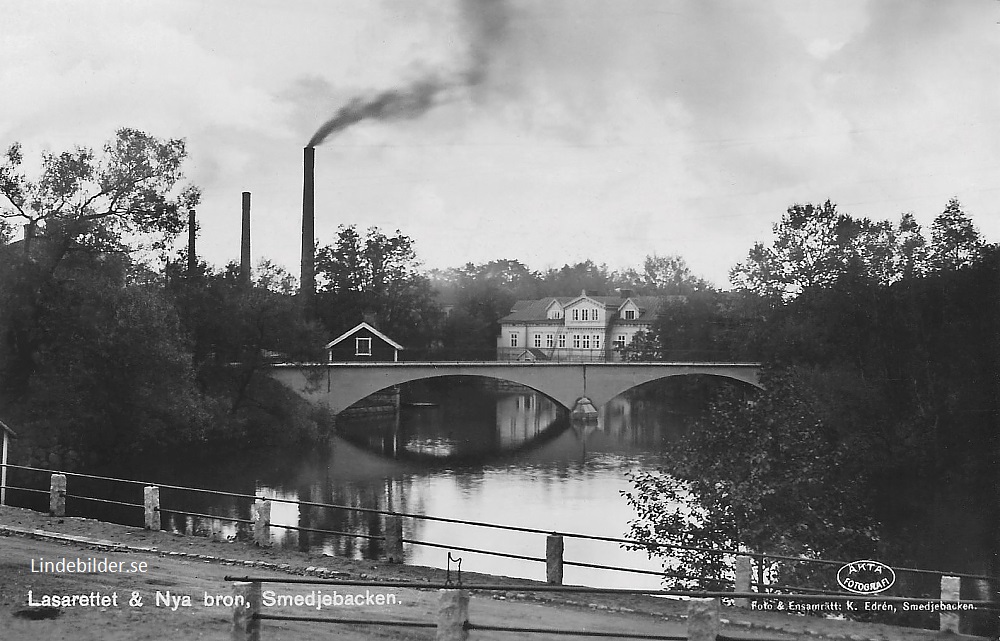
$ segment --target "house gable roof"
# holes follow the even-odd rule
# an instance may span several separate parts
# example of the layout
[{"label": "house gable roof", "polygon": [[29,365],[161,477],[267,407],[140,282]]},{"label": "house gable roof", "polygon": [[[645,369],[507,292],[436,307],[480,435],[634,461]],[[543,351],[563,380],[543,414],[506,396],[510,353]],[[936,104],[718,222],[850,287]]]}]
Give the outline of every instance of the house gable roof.
[{"label": "house gable roof", "polygon": [[374,334],[387,343],[397,349],[401,350],[405,348],[366,322],[362,322],[353,328],[325,345],[325,349],[329,349],[348,338],[361,329],[366,329]]},{"label": "house gable roof", "polygon": [[[586,298],[608,309],[615,311],[613,320],[621,320],[623,306],[630,300],[638,311],[635,318],[624,322],[651,322],[658,314],[661,305],[670,302],[683,302],[687,298],[683,296],[632,296],[623,301],[619,296],[595,296],[587,295]],[[548,319],[547,311],[554,301],[559,303],[564,309],[572,303],[581,300],[582,296],[572,297],[548,297],[536,300],[520,300],[515,303],[508,315],[500,319],[499,323],[514,323],[561,324],[563,319]],[[609,310],[609,318],[613,314]]]},{"label": "house gable roof", "polygon": [[600,297],[590,296],[583,290],[580,295],[572,299],[563,305],[564,309],[583,301],[589,301],[594,303],[603,309],[606,308],[606,303],[601,300],[614,297]]}]

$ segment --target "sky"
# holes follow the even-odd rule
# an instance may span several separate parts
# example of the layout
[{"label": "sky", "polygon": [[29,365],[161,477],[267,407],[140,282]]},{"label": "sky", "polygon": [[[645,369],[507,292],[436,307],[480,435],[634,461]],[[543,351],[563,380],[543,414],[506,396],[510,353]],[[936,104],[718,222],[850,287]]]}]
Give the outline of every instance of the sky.
[{"label": "sky", "polygon": [[[239,257],[241,192],[252,192],[253,260],[265,257],[299,274],[303,148],[327,120],[348,114],[316,148],[316,241],[332,244],[338,225],[376,226],[411,236],[424,267],[441,268],[507,257],[539,270],[588,259],[618,269],[640,264],[647,254],[680,254],[696,274],[727,288],[729,271],[757,241],[766,241],[788,205],[833,200],[845,214],[896,221],[908,211],[925,227],[956,196],[989,242],[1000,241],[1000,3],[995,0],[463,0],[57,0],[0,0],[0,148],[20,141],[28,159],[81,145],[99,148],[122,126],[187,141],[186,179],[202,188],[198,253],[218,267]],[[390,108],[364,111],[382,97]]]}]

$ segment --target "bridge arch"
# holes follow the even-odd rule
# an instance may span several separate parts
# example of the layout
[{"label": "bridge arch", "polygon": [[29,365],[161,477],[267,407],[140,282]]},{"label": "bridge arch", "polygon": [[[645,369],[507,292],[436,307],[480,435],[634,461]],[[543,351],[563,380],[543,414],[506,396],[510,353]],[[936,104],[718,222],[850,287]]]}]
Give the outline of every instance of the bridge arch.
[{"label": "bridge arch", "polygon": [[645,384],[677,377],[698,376],[706,376],[739,382],[760,389],[761,387],[756,373],[736,371],[726,372],[694,372],[651,370],[646,369],[629,376],[617,375],[588,380],[587,395],[596,407],[601,407],[623,393]]}]

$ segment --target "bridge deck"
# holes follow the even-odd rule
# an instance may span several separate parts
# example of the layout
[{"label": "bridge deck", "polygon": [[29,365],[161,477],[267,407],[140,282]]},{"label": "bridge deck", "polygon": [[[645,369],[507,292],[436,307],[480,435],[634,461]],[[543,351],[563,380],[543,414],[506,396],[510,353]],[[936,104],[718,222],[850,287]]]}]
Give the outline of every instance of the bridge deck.
[{"label": "bridge deck", "polygon": [[338,412],[372,393],[391,386],[415,380],[453,375],[480,376],[515,382],[536,390],[569,409],[574,408],[579,400],[585,397],[598,408],[622,392],[651,381],[674,376],[707,375],[724,377],[758,387],[760,363],[734,362],[717,363],[695,362],[557,362],[463,361],[435,362],[385,362],[285,363],[272,366],[270,375],[312,402],[321,403],[333,411]]}]

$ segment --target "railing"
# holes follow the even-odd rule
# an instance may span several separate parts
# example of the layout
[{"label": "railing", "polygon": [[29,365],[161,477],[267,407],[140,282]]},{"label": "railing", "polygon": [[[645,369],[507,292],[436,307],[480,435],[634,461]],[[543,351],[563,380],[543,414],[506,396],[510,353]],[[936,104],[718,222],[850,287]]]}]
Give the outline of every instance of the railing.
[{"label": "railing", "polygon": [[[604,595],[649,595],[687,599],[687,629],[684,635],[666,635],[621,631],[601,631],[578,629],[503,626],[475,624],[469,620],[469,591],[488,592],[509,591],[511,586],[488,584],[421,583],[400,581],[328,580],[305,578],[276,578],[245,576],[241,577],[226,576],[224,580],[233,582],[232,615],[234,641],[260,641],[262,621],[291,621],[333,624],[436,628],[438,640],[467,640],[469,630],[548,634],[560,636],[699,641],[730,641],[731,637],[721,634],[720,599],[725,598],[737,601],[765,598],[769,601],[800,601],[847,602],[933,604],[938,600],[893,597],[799,594],[763,595],[754,592],[623,589],[552,585],[516,586],[518,592],[569,593]],[[264,582],[283,584],[305,584],[346,587],[406,588],[422,590],[441,589],[439,612],[436,621],[300,616],[261,613],[264,603],[262,586]],[[983,601],[961,601],[968,605],[993,606],[997,604]],[[298,604],[292,599],[287,599],[290,605]],[[773,641],[762,637],[754,637],[762,641]]]},{"label": "railing", "polygon": [[[525,627],[476,624],[469,620],[469,592],[508,592],[512,586],[485,584],[456,585],[452,583],[423,583],[392,581],[332,580],[226,576],[224,580],[233,582],[232,609],[232,640],[237,641],[259,641],[262,636],[261,621],[310,622],[346,625],[369,625],[436,629],[436,639],[444,641],[466,641],[471,630],[591,638],[642,639],[669,641],[730,641],[730,637],[721,634],[720,597],[740,596],[730,592],[696,592],[594,588],[571,586],[517,586],[518,592],[572,593],[612,595],[656,595],[688,598],[686,634],[656,634],[624,631],[620,629],[606,631],[549,627]],[[262,613],[264,603],[262,586],[264,582],[284,584],[310,584],[326,586],[396,588],[427,590],[441,590],[438,615],[435,621],[301,616]],[[756,636],[757,641],[785,641]]]},{"label": "railing", "polygon": [[[6,464],[4,468],[29,472],[50,474],[49,490],[8,485],[7,490],[49,495],[49,514],[65,516],[67,499],[143,509],[142,527],[154,530],[161,529],[161,513],[168,513],[237,523],[252,526],[254,543],[265,548],[271,545],[271,527],[309,533],[383,541],[385,560],[395,563],[403,562],[403,544],[431,547],[546,564],[545,578],[549,586],[562,586],[564,566],[569,566],[713,583],[718,586],[732,586],[733,591],[724,594],[738,599],[737,606],[749,607],[749,598],[786,598],[790,596],[807,598],[863,599],[859,594],[801,586],[790,586],[767,583],[762,570],[767,561],[841,567],[849,563],[844,561],[666,543],[650,543],[632,539],[578,533],[558,532],[543,529],[372,508],[279,498],[267,498],[257,495],[134,480],[72,472],[54,472],[43,468]],[[734,561],[735,578],[699,577],[680,573],[614,566],[564,559],[564,542],[566,538],[606,542],[641,549],[671,549],[723,556]],[[533,556],[405,538],[402,525],[403,519],[422,520],[541,535],[545,535],[545,557]],[[350,511],[384,516],[384,536],[272,523],[270,516],[272,502],[293,504],[301,506]],[[160,506],[160,488],[252,500],[251,519],[213,514],[208,514]],[[940,597],[881,597],[882,600],[897,600],[971,603],[983,607],[997,607],[997,603],[990,601],[960,601],[961,583],[965,580],[993,583],[995,592],[998,579],[985,575],[893,566],[894,573],[940,576]],[[116,500],[68,493],[67,477],[107,481],[142,487],[142,503]],[[959,630],[957,613],[941,611],[940,626],[942,630]],[[687,597],[704,592],[670,593]],[[753,577],[751,560],[756,561],[758,573]],[[632,593],[649,593],[651,590],[639,590]]]}]

